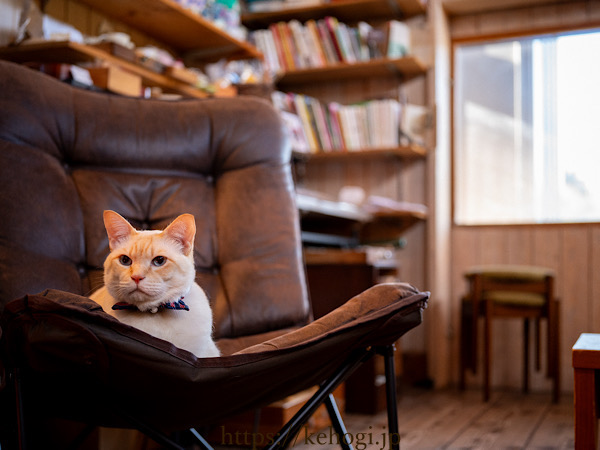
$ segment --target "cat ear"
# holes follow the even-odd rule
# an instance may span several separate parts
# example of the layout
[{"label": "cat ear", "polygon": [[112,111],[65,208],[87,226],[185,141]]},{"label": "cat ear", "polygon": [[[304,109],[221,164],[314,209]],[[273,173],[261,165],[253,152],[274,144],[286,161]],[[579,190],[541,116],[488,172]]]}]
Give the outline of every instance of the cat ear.
[{"label": "cat ear", "polygon": [[111,210],[104,210],[103,217],[104,223],[109,239],[109,246],[111,251],[118,246],[118,244],[132,236],[136,231],[129,223],[129,222],[117,213]]},{"label": "cat ear", "polygon": [[172,239],[182,246],[182,251],[187,257],[193,249],[194,240],[196,229],[194,216],[190,214],[184,214],[177,217],[163,232],[164,234]]}]

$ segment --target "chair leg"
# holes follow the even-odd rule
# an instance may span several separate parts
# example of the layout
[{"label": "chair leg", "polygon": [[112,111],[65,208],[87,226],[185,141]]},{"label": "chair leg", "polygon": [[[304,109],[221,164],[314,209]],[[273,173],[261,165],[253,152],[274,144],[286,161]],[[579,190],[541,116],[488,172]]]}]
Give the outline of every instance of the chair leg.
[{"label": "chair leg", "polygon": [[400,438],[398,422],[397,403],[397,392],[394,354],[395,348],[392,344],[384,348],[384,356],[386,383],[387,411],[388,419],[389,441],[389,448],[393,450],[400,450]]},{"label": "chair leg", "polygon": [[351,442],[348,442],[349,435],[345,426],[334,398],[333,394],[329,394],[325,401],[325,405],[329,415],[333,427],[339,438],[340,445],[343,450],[352,450]]},{"label": "chair leg", "polygon": [[558,404],[560,397],[560,327],[559,300],[552,300],[548,320],[548,346],[547,350],[549,363],[548,373],[553,379],[553,402]]},{"label": "chair leg", "polygon": [[485,324],[484,335],[485,333],[484,342],[484,369],[483,392],[483,399],[486,403],[490,398],[490,367],[491,361],[492,339],[492,308],[493,306],[491,301],[487,300],[485,306]]},{"label": "chair leg", "polygon": [[[320,405],[323,404],[336,387],[345,381],[349,375],[374,354],[373,350],[369,349],[355,354],[347,360],[341,368],[327,380],[323,383],[319,389],[304,405],[281,429],[276,435],[275,439],[265,449],[273,450],[274,449],[287,448],[290,444],[294,444],[293,439],[300,432],[301,428]],[[340,443],[345,442],[340,435]]]},{"label": "chair leg", "polygon": [[530,348],[529,344],[530,324],[529,319],[525,318],[523,322],[523,388],[523,393],[529,393],[529,366]]},{"label": "chair leg", "polygon": [[190,428],[189,430],[190,432],[194,437],[197,441],[197,442],[203,450],[213,450],[213,448],[204,438],[195,428]]},{"label": "chair leg", "polygon": [[541,368],[541,321],[538,317],[535,320],[535,347],[536,351],[535,360],[535,366],[536,372],[539,372]]},{"label": "chair leg", "polygon": [[473,356],[471,355],[473,338],[471,329],[472,325],[472,321],[468,309],[467,301],[463,299],[461,304],[460,325],[459,331],[460,335],[459,339],[460,345],[459,352],[460,356],[459,363],[460,364],[459,371],[459,390],[464,391],[466,387],[466,372],[469,368],[474,373],[473,362]]},{"label": "chair leg", "polygon": [[23,450],[27,448],[24,410],[23,387],[23,380],[19,369],[15,369],[10,375],[12,382],[14,391],[15,409],[17,440],[18,449]]}]

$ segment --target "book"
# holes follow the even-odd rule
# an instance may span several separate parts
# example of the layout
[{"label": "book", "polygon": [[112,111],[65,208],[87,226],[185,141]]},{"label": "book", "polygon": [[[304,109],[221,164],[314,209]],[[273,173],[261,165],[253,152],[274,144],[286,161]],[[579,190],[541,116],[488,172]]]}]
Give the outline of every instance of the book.
[{"label": "book", "polygon": [[345,57],[342,48],[341,44],[337,35],[338,34],[339,26],[337,19],[333,17],[329,16],[323,19],[324,24],[328,34],[333,49],[335,53],[336,60],[339,62],[345,61]]},{"label": "book", "polygon": [[306,135],[300,119],[297,115],[281,109],[280,114],[285,124],[289,134],[292,150],[297,152],[308,153],[310,150]]},{"label": "book", "polygon": [[286,70],[294,70],[297,66],[296,57],[297,59],[297,52],[294,44],[291,38],[288,26],[286,22],[277,22],[276,27],[281,44]]},{"label": "book", "polygon": [[309,112],[303,95],[294,95],[293,98],[294,106],[297,113],[300,118],[308,143],[309,148],[311,152],[316,152],[320,149],[320,145],[316,135],[316,132],[313,121]]},{"label": "book", "polygon": [[[285,93],[276,91],[271,94],[273,104],[277,109],[297,114],[302,125],[308,148],[313,152],[326,151],[350,151],[397,148],[400,143],[402,106],[398,100],[394,99],[373,100],[349,105],[342,105],[336,102],[324,103],[315,98],[301,94]],[[417,108],[412,108],[419,113],[411,114],[411,118],[420,117],[415,122],[419,123],[423,115]],[[413,118],[409,123],[414,126]],[[409,131],[403,136],[409,136]]]},{"label": "book", "polygon": [[345,62],[352,63],[357,62],[357,57],[353,48],[350,35],[350,27],[343,23],[338,23],[336,34],[343,57]]},{"label": "book", "polygon": [[327,105],[327,117],[334,150],[341,151],[347,150],[346,149],[343,139],[341,127],[339,119],[339,112],[340,106],[338,102],[332,102]]},{"label": "book", "polygon": [[269,24],[269,30],[271,34],[275,48],[279,65],[282,70],[289,70],[284,53],[283,46],[276,23]]},{"label": "book", "polygon": [[405,23],[395,20],[390,20],[385,25],[387,41],[386,44],[386,56],[391,59],[400,58],[410,53],[410,29]]},{"label": "book", "polygon": [[323,108],[319,100],[315,98],[306,96],[305,101],[314,120],[317,138],[320,143],[320,149],[324,151],[331,151],[333,148],[329,130]]},{"label": "book", "polygon": [[293,19],[288,22],[281,21],[270,24],[267,30],[258,30],[251,33],[253,41],[265,56],[265,64],[272,72],[321,67],[342,62],[349,63],[384,57],[395,59],[404,56],[410,52],[410,29],[405,23],[395,20],[389,20],[382,26],[375,28],[365,22],[359,22],[356,27],[352,27],[331,16],[319,20],[309,19],[303,25],[298,19]]},{"label": "book", "polygon": [[334,47],[328,27],[324,20],[320,20],[316,22],[319,35],[319,41],[324,51],[326,58],[327,64],[332,65],[337,64],[340,60],[336,51]]},{"label": "book", "polygon": [[293,42],[293,47],[296,51],[295,58],[296,68],[300,69],[304,68],[309,67],[309,57],[308,52],[304,38],[303,33],[303,28],[299,21],[294,19],[287,23],[287,27],[291,41]]},{"label": "book", "polygon": [[317,26],[316,21],[311,19],[306,22],[304,26],[307,30],[307,39],[310,50],[312,67],[322,67],[326,65],[328,61],[323,47],[321,44],[319,31]]}]

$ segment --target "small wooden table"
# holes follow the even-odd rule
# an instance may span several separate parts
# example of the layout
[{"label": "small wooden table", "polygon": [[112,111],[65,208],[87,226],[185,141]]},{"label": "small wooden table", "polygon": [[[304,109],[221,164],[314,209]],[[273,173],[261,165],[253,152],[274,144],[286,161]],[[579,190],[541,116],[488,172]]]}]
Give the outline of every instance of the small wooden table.
[{"label": "small wooden table", "polygon": [[582,333],[572,349],[572,363],[574,370],[574,398],[575,420],[575,448],[583,450],[597,449],[598,433],[598,395],[600,391],[597,386],[600,379],[600,334]]}]

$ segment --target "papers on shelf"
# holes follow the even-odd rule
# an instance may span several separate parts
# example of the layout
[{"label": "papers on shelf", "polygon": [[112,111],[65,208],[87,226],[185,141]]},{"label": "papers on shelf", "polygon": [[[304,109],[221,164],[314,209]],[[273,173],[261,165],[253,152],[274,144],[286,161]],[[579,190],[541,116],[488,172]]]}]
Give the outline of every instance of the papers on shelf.
[{"label": "papers on shelf", "polygon": [[386,197],[370,195],[362,206],[365,210],[373,214],[384,213],[391,213],[398,212],[415,214],[423,217],[427,215],[428,209],[425,205],[417,203],[394,200]]},{"label": "papers on shelf", "polygon": [[296,193],[296,201],[298,209],[307,213],[315,213],[362,222],[367,222],[373,217],[359,206],[351,203],[332,200],[326,198],[314,192],[301,189],[298,189]]},{"label": "papers on shelf", "polygon": [[372,195],[367,197],[365,201],[360,204],[356,204],[344,201],[338,201],[330,199],[316,192],[300,188],[298,188],[296,194],[296,200],[298,208],[302,211],[310,213],[316,213],[354,220],[361,222],[369,222],[381,215],[410,214],[423,218],[427,215],[428,209],[426,206],[418,203],[394,200],[386,197]]}]

